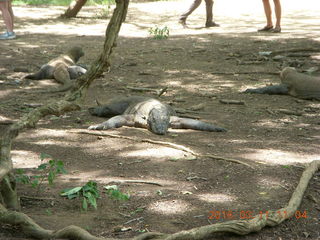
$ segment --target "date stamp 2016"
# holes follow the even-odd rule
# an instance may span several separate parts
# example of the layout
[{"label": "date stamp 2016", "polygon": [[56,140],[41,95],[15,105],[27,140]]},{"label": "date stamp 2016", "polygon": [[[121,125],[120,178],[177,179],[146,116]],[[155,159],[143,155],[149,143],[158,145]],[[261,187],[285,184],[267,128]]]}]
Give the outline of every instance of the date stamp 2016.
[{"label": "date stamp 2016", "polygon": [[[225,219],[228,220],[233,220],[237,219],[244,220],[252,219],[257,216],[259,216],[261,220],[262,219],[264,215],[267,219],[269,216],[269,211],[260,211],[255,213],[254,211],[246,210],[234,211],[236,210],[212,210],[214,211],[209,211],[209,214],[208,219],[215,220]],[[292,217],[298,219],[304,218],[308,218],[307,211],[300,211],[298,209]],[[287,211],[283,210],[275,212],[279,215],[279,217],[287,218]]]}]

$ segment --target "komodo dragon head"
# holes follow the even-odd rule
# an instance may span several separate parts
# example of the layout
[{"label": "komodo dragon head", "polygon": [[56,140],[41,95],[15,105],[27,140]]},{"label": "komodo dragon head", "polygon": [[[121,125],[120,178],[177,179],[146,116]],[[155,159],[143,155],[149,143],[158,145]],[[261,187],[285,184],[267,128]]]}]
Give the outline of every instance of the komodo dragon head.
[{"label": "komodo dragon head", "polygon": [[288,85],[286,86],[290,86],[292,83],[291,84],[291,79],[287,78],[287,75],[293,72],[296,72],[296,69],[292,67],[286,67],[281,71],[280,75],[281,81],[282,83]]},{"label": "komodo dragon head", "polygon": [[75,63],[83,56],[84,56],[84,53],[81,47],[75,46],[76,47],[72,47],[67,53],[69,57],[70,56],[73,59]]},{"label": "komodo dragon head", "polygon": [[166,134],[170,124],[170,113],[167,107],[163,105],[155,107],[149,112],[149,114],[147,120],[148,128],[150,131],[156,134],[162,135]]}]

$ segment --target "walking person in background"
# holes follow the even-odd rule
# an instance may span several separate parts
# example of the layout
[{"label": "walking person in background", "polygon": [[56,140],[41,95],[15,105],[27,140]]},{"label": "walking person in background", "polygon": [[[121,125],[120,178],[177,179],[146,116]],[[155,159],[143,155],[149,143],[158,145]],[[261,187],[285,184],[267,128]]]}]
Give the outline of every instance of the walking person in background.
[{"label": "walking person in background", "polygon": [[[213,14],[212,10],[214,2],[213,0],[205,0],[206,6],[206,22],[205,26],[208,27],[218,27],[219,25],[220,24],[216,24],[213,20]],[[202,0],[193,0],[193,2],[188,10],[180,16],[179,21],[179,23],[183,25],[183,27],[187,27],[186,22],[187,17],[200,5]]]},{"label": "walking person in background", "polygon": [[3,19],[6,26],[6,32],[0,35],[0,40],[16,39],[16,36],[13,30],[14,24],[14,16],[12,8],[11,0],[0,0],[0,11],[1,9]]},{"label": "walking person in background", "polygon": [[274,7],[276,18],[276,23],[275,27],[273,26],[272,17],[272,13],[271,6],[269,0],[262,0],[263,2],[264,10],[266,17],[267,21],[267,25],[261,29],[258,30],[258,32],[267,32],[280,33],[281,31],[281,7],[280,0],[273,0],[274,2]]}]

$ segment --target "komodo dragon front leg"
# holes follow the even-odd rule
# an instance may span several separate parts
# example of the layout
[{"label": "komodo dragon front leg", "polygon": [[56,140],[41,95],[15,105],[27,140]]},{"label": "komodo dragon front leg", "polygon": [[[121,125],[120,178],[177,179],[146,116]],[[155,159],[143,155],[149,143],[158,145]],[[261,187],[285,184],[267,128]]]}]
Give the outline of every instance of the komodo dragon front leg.
[{"label": "komodo dragon front leg", "polygon": [[258,88],[251,89],[247,89],[242,93],[252,93],[261,94],[278,95],[287,95],[289,91],[288,87],[287,86],[283,84],[278,84],[280,85],[275,85]]},{"label": "komodo dragon front leg", "polygon": [[108,129],[119,128],[123,126],[127,126],[132,127],[135,125],[134,119],[134,115],[132,114],[127,114],[123,115],[119,115],[115,116],[100,124],[89,126],[88,130],[103,130]]},{"label": "komodo dragon front leg", "polygon": [[208,123],[198,120],[187,118],[183,118],[175,116],[171,116],[170,119],[170,127],[176,129],[190,129],[202,131],[217,132],[225,132],[228,131],[224,128],[219,127],[212,124]]}]

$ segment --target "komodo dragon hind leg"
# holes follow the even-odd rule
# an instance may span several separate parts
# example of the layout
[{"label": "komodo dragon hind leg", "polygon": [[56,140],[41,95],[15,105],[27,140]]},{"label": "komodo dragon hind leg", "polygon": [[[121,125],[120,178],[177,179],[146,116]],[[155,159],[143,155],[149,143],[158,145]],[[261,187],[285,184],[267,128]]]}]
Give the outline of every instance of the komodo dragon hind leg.
[{"label": "komodo dragon hind leg", "polygon": [[108,129],[119,128],[123,126],[128,126],[133,127],[134,125],[134,116],[130,114],[131,115],[118,115],[109,119],[106,121],[100,124],[94,125],[88,127],[89,130],[103,130]]},{"label": "komodo dragon hind leg", "polygon": [[197,120],[186,118],[182,118],[174,116],[171,116],[170,121],[170,126],[171,128],[180,129],[190,129],[203,131],[216,132],[225,132],[228,131],[224,128],[212,125],[212,124]]},{"label": "komodo dragon hind leg", "polygon": [[274,95],[276,94],[283,95],[287,95],[289,91],[288,87],[287,86],[283,84],[278,84],[280,85],[275,85],[258,88],[252,89],[247,89],[242,93],[249,93],[266,94]]},{"label": "komodo dragon hind leg", "polygon": [[63,92],[68,90],[72,88],[73,86],[73,84],[70,78],[69,72],[67,67],[63,65],[56,67],[54,73],[53,71],[53,76],[55,80],[59,83],[63,84],[63,86],[56,88],[43,91],[41,92],[50,93]]}]

